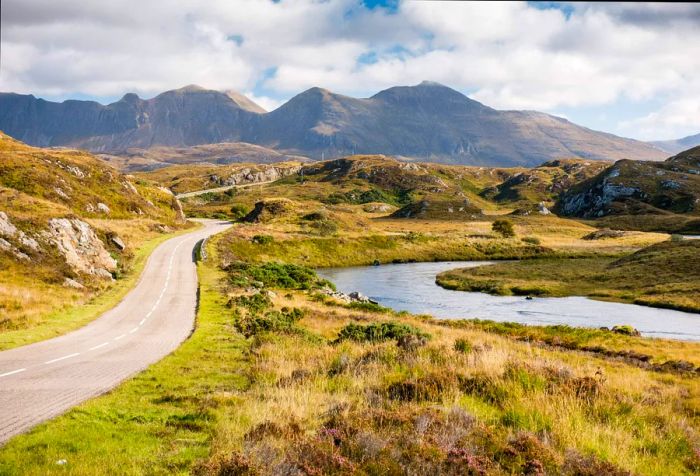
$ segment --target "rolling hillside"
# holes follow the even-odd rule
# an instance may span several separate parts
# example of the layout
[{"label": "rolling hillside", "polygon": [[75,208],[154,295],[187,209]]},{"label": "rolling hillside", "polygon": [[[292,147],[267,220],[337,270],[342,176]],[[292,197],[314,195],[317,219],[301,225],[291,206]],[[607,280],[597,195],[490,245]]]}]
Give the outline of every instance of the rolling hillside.
[{"label": "rolling hillside", "polygon": [[[695,147],[670,158],[663,162],[649,162],[626,160],[620,161],[591,178],[573,187],[562,195],[556,209],[563,215],[587,218],[630,216],[640,217],[650,221],[649,229],[662,226],[670,231],[695,232],[700,230],[700,147]],[[618,219],[619,224],[624,222]]]},{"label": "rolling hillside", "polygon": [[[121,174],[92,155],[77,150],[50,150],[31,147],[0,133],[0,332],[32,327],[42,322],[50,312],[86,302],[100,292],[112,287],[115,282],[130,274],[145,244],[179,225],[177,212],[172,208],[173,196],[152,182]],[[0,347],[8,343],[0,338]]]}]

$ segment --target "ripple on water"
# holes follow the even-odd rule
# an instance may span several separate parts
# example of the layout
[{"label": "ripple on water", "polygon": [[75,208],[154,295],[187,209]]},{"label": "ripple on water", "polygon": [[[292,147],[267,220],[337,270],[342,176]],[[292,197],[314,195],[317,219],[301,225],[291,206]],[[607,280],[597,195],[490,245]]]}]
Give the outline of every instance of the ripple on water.
[{"label": "ripple on water", "polygon": [[359,291],[377,301],[384,306],[400,311],[406,311],[416,314],[427,314],[446,319],[475,318],[539,325],[563,324],[580,327],[610,327],[623,324],[632,325],[644,335],[674,339],[700,341],[700,315],[686,312],[619,303],[592,300],[584,297],[542,298],[527,300],[523,297],[509,296],[492,296],[488,294],[447,290],[435,285],[435,276],[441,272],[460,267],[474,267],[489,264],[489,262],[427,262],[341,268],[326,268],[317,270],[319,275],[334,282],[339,290],[345,292]]}]

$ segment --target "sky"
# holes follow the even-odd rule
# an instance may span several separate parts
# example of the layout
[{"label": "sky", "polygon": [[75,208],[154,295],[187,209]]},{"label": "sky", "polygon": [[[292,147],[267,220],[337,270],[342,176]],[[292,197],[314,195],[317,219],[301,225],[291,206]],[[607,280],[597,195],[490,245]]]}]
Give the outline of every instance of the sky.
[{"label": "sky", "polygon": [[145,98],[189,84],[220,90],[232,89],[244,93],[270,111],[309,87],[319,86],[348,96],[367,97],[394,85],[415,85],[426,79],[442,83],[496,109],[534,109],[558,115],[588,127],[642,140],[671,139],[700,133],[700,5],[695,4],[514,2],[500,3],[369,0],[295,1],[239,0],[3,0],[1,9],[0,91],[26,93],[52,100],[91,99],[107,104],[131,91]]}]

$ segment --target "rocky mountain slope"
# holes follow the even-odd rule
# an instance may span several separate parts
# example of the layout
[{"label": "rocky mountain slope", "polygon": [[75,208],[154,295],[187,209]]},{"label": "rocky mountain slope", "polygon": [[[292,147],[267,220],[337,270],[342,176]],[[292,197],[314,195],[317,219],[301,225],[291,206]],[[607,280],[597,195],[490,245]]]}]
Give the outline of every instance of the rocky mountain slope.
[{"label": "rocky mountain slope", "polygon": [[232,92],[223,93],[191,86],[163,93],[146,101],[133,94],[127,94],[119,101],[105,106],[89,101],[50,102],[30,96],[6,93],[0,95],[0,127],[13,136],[32,144],[43,146],[69,145],[99,152],[123,152],[130,148],[149,148],[157,146],[181,147],[224,142],[245,142],[318,159],[357,154],[383,154],[459,164],[533,166],[549,160],[573,157],[595,160],[614,160],[632,157],[647,160],[661,160],[665,154],[649,144],[583,128],[561,118],[531,111],[498,111],[473,100],[450,88],[436,83],[424,82],[414,87],[393,87],[366,99],[351,98],[318,88],[307,90],[272,112],[264,113],[259,106]]},{"label": "rocky mountain slope", "polygon": [[700,217],[700,147],[695,147],[670,158],[663,162],[649,162],[625,160],[620,161],[591,178],[573,187],[562,195],[557,205],[557,210],[563,215],[587,218],[593,218],[611,215],[681,215],[695,217]]},{"label": "rocky mountain slope", "polygon": [[45,311],[60,302],[63,307],[76,296],[65,289],[71,289],[83,297],[103,287],[129,268],[136,249],[145,240],[153,237],[176,224],[177,216],[172,207],[173,195],[153,183],[121,174],[93,155],[73,150],[50,150],[31,147],[0,133],[0,312],[0,329],[22,325],[16,320]]},{"label": "rocky mountain slope", "polygon": [[611,165],[608,161],[588,161],[569,159],[548,162],[530,169],[526,169],[497,185],[486,189],[480,194],[484,197],[502,203],[521,204],[525,205],[540,202],[550,202],[556,200],[560,194],[568,190],[573,186],[596,175]]}]

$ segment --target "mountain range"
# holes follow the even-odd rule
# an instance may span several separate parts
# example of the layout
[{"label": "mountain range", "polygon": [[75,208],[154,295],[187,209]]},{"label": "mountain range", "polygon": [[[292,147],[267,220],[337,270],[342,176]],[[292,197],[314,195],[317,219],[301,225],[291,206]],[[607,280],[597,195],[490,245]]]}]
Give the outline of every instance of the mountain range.
[{"label": "mountain range", "polygon": [[669,154],[650,144],[582,127],[563,118],[533,111],[499,111],[473,100],[453,89],[437,83],[425,82],[418,85],[393,87],[363,99],[345,96],[320,88],[312,88],[297,95],[274,111],[266,112],[251,100],[237,93],[215,91],[192,86],[165,92],[151,99],[142,99],[131,92],[112,104],[103,105],[93,101],[69,100],[59,103],[13,93],[0,93],[0,130],[24,142],[38,146],[64,146],[82,148],[94,152],[122,154],[131,148],[148,149],[160,146],[185,147],[207,144],[243,142],[273,149],[279,152],[318,159],[357,154],[383,154],[407,158],[458,164],[508,166],[534,166],[549,160],[572,157],[596,160],[616,160],[626,158],[644,160],[662,160]]},{"label": "mountain range", "polygon": [[650,143],[664,151],[673,154],[677,154],[683,151],[700,145],[700,133],[688,136],[676,140],[656,141]]}]

